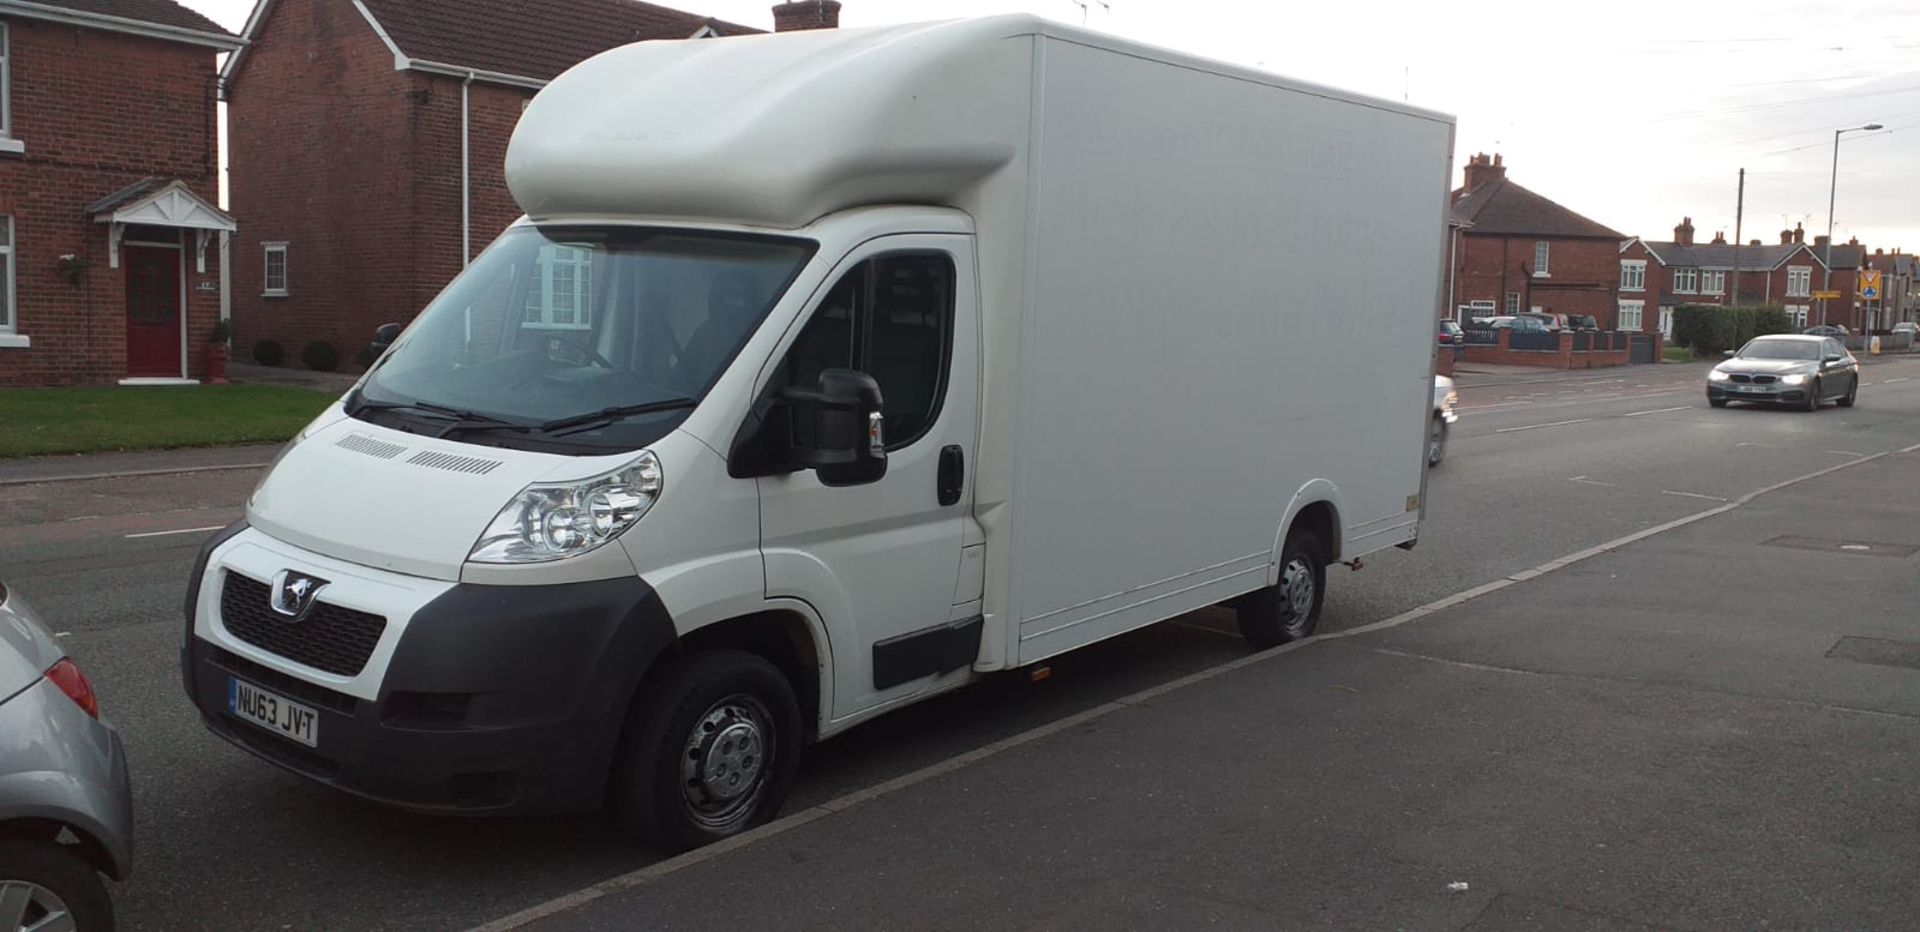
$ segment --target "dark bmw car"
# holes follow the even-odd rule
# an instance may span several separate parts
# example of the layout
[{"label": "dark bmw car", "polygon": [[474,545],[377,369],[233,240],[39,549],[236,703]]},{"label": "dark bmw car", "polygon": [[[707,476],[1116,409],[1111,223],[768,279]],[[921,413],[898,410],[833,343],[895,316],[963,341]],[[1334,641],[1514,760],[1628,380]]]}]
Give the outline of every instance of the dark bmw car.
[{"label": "dark bmw car", "polygon": [[1708,373],[1707,396],[1712,407],[1723,407],[1731,401],[1756,402],[1797,405],[1812,412],[1824,401],[1833,400],[1843,407],[1854,406],[1860,381],[1858,362],[1836,338],[1812,335],[1769,335],[1755,338]]}]

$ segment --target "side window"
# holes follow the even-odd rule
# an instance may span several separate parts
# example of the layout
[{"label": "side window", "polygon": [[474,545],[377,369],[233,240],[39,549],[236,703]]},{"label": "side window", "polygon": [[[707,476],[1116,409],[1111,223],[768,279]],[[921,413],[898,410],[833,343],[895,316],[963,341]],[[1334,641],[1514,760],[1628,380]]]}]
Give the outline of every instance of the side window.
[{"label": "side window", "polygon": [[1838,340],[1833,338],[1829,338],[1825,341],[1824,354],[1831,356],[1835,355],[1844,356],[1845,350]]},{"label": "side window", "polygon": [[937,418],[944,396],[954,311],[954,264],[945,253],[904,253],[868,259],[847,272],[830,291],[789,352],[785,365],[785,385],[805,389],[817,388],[819,374],[829,368],[852,368],[872,375],[881,388],[889,449],[900,449],[921,437]]}]

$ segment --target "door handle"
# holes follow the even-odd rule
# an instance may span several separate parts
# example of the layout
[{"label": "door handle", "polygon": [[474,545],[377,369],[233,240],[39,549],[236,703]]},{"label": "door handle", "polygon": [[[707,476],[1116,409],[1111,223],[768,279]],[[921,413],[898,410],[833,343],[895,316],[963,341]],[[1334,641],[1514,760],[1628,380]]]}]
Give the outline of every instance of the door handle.
[{"label": "door handle", "polygon": [[950,506],[960,501],[964,486],[964,456],[962,448],[958,445],[948,445],[941,450],[938,467],[938,501],[941,506]]}]

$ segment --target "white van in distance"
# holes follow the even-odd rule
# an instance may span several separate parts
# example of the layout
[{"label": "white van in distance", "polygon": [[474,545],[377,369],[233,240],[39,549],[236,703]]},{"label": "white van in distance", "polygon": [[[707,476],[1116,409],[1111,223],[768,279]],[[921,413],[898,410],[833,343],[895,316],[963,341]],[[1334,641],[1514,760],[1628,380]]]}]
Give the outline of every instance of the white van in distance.
[{"label": "white van in distance", "polygon": [[184,679],[209,728],[259,757],[347,792],[418,811],[528,813],[611,807],[637,832],[666,848],[698,846],[770,819],[789,790],[803,746],[886,711],[1204,606],[1231,601],[1256,648],[1313,632],[1331,564],[1416,540],[1422,505],[1453,122],[1446,117],[1019,16],[941,24],[628,45],[577,65],[532,100],[509,146],[506,176],[525,214],[415,319],[362,381],[287,446],[236,523],[205,548],[188,597]]}]

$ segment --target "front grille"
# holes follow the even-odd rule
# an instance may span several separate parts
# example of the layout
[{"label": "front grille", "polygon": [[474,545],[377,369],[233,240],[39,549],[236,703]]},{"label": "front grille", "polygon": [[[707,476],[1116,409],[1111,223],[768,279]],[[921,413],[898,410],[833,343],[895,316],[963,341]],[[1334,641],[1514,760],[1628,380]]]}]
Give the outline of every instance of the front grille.
[{"label": "front grille", "polygon": [[316,600],[305,618],[295,621],[274,611],[270,605],[270,586],[229,570],[221,597],[221,620],[227,630],[240,640],[295,662],[336,675],[355,676],[364,667],[386,626],[385,618]]},{"label": "front grille", "polygon": [[1775,376],[1769,375],[1756,375],[1752,377],[1752,382],[1756,384],[1769,384],[1773,383],[1777,380]]},{"label": "front grille", "polygon": [[1751,376],[1744,374],[1731,374],[1731,380],[1736,383],[1741,383],[1743,384],[1750,383],[1754,380]]},{"label": "front grille", "polygon": [[348,716],[355,714],[358,700],[354,697],[312,684],[261,665],[215,646],[210,657],[214,665],[257,685],[288,697]]}]

